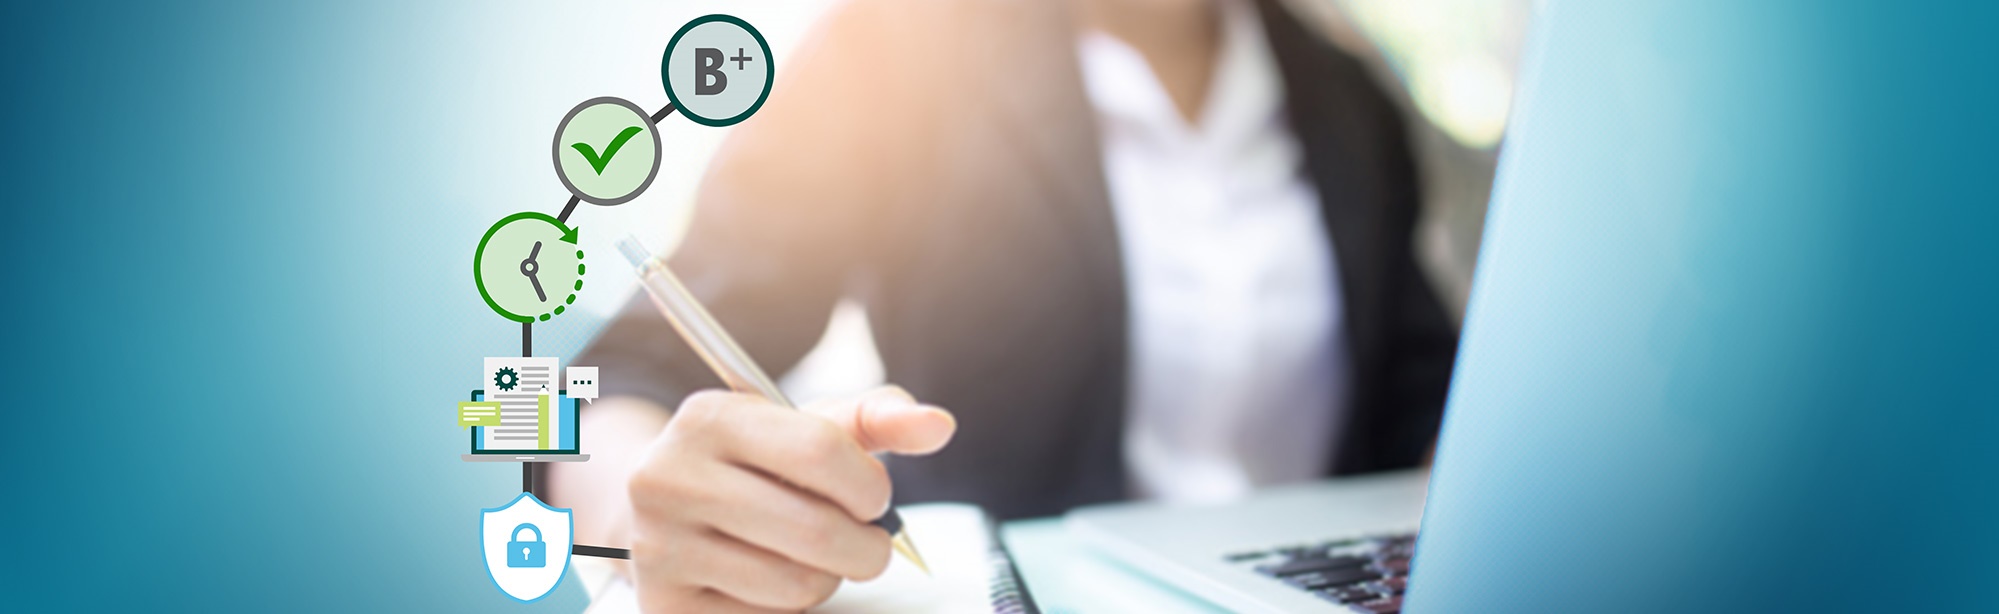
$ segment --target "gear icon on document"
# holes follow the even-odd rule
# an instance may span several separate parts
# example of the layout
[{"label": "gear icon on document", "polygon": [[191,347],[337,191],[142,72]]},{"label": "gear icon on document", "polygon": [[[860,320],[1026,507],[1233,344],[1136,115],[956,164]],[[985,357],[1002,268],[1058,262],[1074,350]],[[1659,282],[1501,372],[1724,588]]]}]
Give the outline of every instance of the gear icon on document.
[{"label": "gear icon on document", "polygon": [[503,367],[498,370],[493,378],[495,386],[502,391],[512,391],[519,385],[519,377],[516,371],[511,368]]}]

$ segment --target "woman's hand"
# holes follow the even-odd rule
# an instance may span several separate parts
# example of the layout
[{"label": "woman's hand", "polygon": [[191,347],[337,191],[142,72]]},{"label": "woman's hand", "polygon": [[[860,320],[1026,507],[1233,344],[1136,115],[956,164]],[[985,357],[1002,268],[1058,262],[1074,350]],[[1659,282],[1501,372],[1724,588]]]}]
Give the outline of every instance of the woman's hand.
[{"label": "woman's hand", "polygon": [[943,409],[919,404],[901,388],[885,387],[846,401],[815,404],[800,412],[770,403],[759,397],[725,392],[701,392],[686,399],[646,454],[627,485],[634,512],[632,557],[640,604],[648,612],[726,612],[799,611],[825,601],[844,578],[860,580],[876,577],[886,567],[891,551],[888,533],[868,523],[888,510],[891,488],[886,468],[871,453],[926,454],[944,447],[955,431],[955,420]]}]

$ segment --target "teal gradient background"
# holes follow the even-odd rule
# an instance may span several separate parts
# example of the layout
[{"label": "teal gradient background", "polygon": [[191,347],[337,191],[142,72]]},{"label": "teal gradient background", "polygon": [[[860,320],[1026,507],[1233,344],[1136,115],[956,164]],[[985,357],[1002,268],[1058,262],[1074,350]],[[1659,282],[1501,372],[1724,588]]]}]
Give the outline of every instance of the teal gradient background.
[{"label": "teal gradient background", "polygon": [[1999,98],[1991,63],[1999,54],[1992,5],[1719,1],[1555,2],[1542,6],[1501,164],[1414,568],[1410,612],[1995,611],[1999,463],[1999,184],[1992,170]]},{"label": "teal gradient background", "polygon": [[[491,312],[470,277],[472,252],[489,224],[520,210],[556,214],[568,195],[550,166],[550,137],[565,111],[590,97],[619,96],[651,110],[667,102],[656,70],[667,37],[693,16],[726,11],[760,25],[779,53],[800,37],[800,2],[614,0],[592,4],[362,1],[332,3],[11,3],[0,7],[0,76],[7,85],[0,130],[15,239],[0,247],[17,266],[6,280],[7,366],[17,377],[0,448],[8,473],[0,611],[581,611],[586,596],[574,572],[546,599],[524,606],[494,589],[476,547],[479,509],[505,504],[521,491],[518,464],[461,462],[468,433],[455,425],[454,405],[479,385],[481,357],[519,354],[520,326]],[[572,219],[591,264],[616,262],[612,243],[629,229],[665,248],[706,154],[727,131],[676,120],[662,123],[663,169],[646,195],[619,207],[581,206]],[[572,356],[633,287],[621,266],[593,266],[579,308],[535,328],[536,355]]]},{"label": "teal gradient background", "polygon": [[[548,135],[568,105],[599,95],[624,96],[649,109],[665,102],[656,71],[663,40],[687,18],[723,9],[760,24],[781,21],[766,4],[711,2],[627,5],[340,2],[0,5],[8,205],[7,366],[15,381],[0,451],[8,473],[0,611],[580,611],[585,601],[574,576],[545,601],[521,606],[492,588],[474,545],[478,512],[518,493],[517,467],[463,463],[450,405],[473,387],[479,357],[518,352],[518,327],[487,310],[470,281],[471,248],[490,222],[517,210],[555,211],[565,196],[548,165]],[[1513,275],[1481,277],[1474,308],[1542,315],[1517,321],[1473,315],[1465,364],[1492,367],[1458,382],[1436,481],[1455,489],[1431,501],[1426,527],[1468,551],[1452,558],[1424,546],[1416,583],[1444,588],[1411,604],[1434,611],[1503,611],[1554,599],[1552,577],[1602,612],[1735,600],[1746,607],[1842,601],[1920,609],[1992,610],[1993,527],[1999,434],[1991,317],[1999,308],[1993,181],[1992,9],[1649,0],[1633,3],[1556,3],[1516,126],[1538,135],[1507,152],[1490,258],[1514,260]],[[1535,439],[1519,425],[1562,417],[1658,434],[1657,447],[1616,451],[1655,468],[1642,484],[1571,472],[1569,482],[1485,480],[1484,471],[1557,467],[1589,442]],[[580,209],[586,252],[606,263],[615,225],[677,205],[691,185],[674,152],[710,147],[723,131],[667,122],[668,168],[646,197],[615,209]],[[1632,512],[1620,521],[1662,531],[1638,547],[1668,548],[1672,555],[1604,564],[1604,553],[1534,550],[1536,530],[1594,530],[1589,511]],[[590,314],[536,327],[537,354],[571,354],[594,329]],[[1771,364],[1810,396],[1770,398],[1739,374]],[[1661,362],[1677,365],[1644,396],[1611,385],[1623,366],[1658,374]],[[1558,379],[1507,365],[1508,352],[1578,364]],[[1752,411],[1762,420],[1703,432],[1701,412]],[[1619,500],[1580,501],[1578,487],[1630,483]],[[1766,580],[1824,587],[1810,595],[1758,593]],[[594,290],[618,294],[617,267],[592,267]],[[1616,353],[1604,340],[1637,334],[1648,355]],[[1739,576],[1688,567],[1719,550]],[[1834,572],[1878,560],[1864,585]],[[1605,214],[1608,207],[1636,209],[1656,225]],[[772,26],[763,31],[779,49],[798,35]],[[1620,314],[1553,321],[1586,306]],[[1655,274],[1688,282],[1665,288],[1637,283]],[[1509,435],[1463,446],[1471,429]],[[1922,387],[1930,381],[1982,382],[1982,386]]]},{"label": "teal gradient background", "polygon": [[[454,424],[453,405],[477,385],[480,356],[518,354],[520,327],[488,311],[471,282],[471,253],[488,224],[518,210],[557,212],[567,195],[549,167],[549,136],[569,104],[613,94],[652,108],[664,102],[655,67],[665,39],[682,20],[715,8],[712,2],[659,7],[550,5],[208,2],[179,5],[60,3],[0,7],[6,170],[16,237],[2,248],[15,264],[6,308],[9,370],[17,375],[6,425],[6,573],[0,575],[1,611],[580,611],[585,595],[574,574],[548,599],[522,606],[493,588],[475,545],[479,508],[504,504],[520,491],[519,465],[461,462],[467,434]],[[595,327],[588,314],[536,327],[538,354],[572,354]],[[588,251],[609,257],[616,211],[586,206],[577,213]],[[602,270],[594,290],[616,294],[626,285],[615,266]],[[535,60],[495,52],[559,50],[563,39],[581,40],[572,51]],[[661,198],[632,207],[669,207],[673,189],[655,187]],[[590,24],[625,24],[591,40]],[[700,128],[684,122],[667,130],[685,136]]]}]

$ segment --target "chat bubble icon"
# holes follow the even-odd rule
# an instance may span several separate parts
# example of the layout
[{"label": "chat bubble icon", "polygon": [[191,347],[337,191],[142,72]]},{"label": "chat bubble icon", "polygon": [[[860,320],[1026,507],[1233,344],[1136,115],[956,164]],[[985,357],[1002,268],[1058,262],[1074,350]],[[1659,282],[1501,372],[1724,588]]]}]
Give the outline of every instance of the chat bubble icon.
[{"label": "chat bubble icon", "polygon": [[500,409],[502,405],[498,402],[467,402],[458,402],[458,420],[461,427],[481,426],[494,427],[501,425]]},{"label": "chat bubble icon", "polygon": [[566,369],[566,394],[571,398],[593,401],[599,396],[598,367],[573,366]]}]

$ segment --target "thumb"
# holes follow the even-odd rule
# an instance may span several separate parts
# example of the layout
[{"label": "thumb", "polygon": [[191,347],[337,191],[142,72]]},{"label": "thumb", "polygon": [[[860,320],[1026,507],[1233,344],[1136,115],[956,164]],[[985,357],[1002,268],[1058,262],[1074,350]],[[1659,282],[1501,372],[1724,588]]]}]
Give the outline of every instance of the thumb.
[{"label": "thumb", "polygon": [[939,450],[951,439],[956,429],[955,417],[939,407],[918,404],[909,393],[896,386],[884,386],[870,391],[856,398],[809,405],[806,411],[828,418],[844,429],[869,452],[889,452],[906,455],[928,454]]}]

